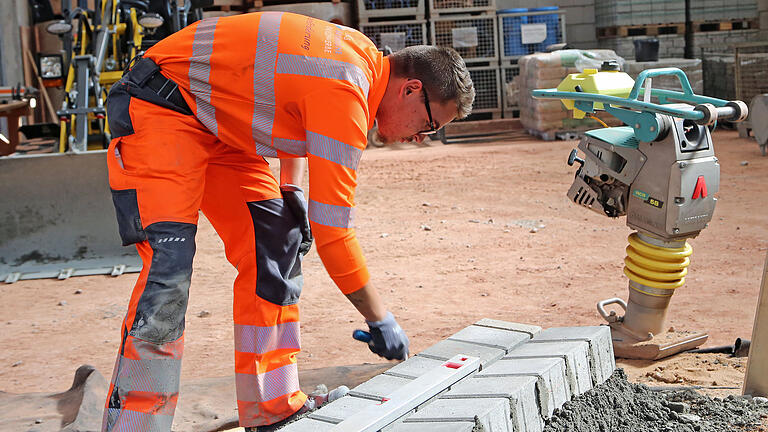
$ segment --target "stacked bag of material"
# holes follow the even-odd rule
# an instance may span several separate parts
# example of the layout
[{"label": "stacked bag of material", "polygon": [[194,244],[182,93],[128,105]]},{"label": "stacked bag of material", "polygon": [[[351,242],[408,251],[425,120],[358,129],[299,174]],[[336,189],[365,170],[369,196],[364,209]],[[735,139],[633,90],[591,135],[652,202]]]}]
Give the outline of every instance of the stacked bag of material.
[{"label": "stacked bag of material", "polygon": [[[559,100],[549,99],[534,99],[531,95],[531,90],[557,87],[568,74],[582,72],[588,68],[599,69],[604,61],[613,60],[618,61],[624,71],[624,59],[611,50],[563,50],[550,53],[538,53],[521,57],[518,62],[520,73],[515,80],[520,109],[520,117],[523,127],[532,135],[550,140],[563,135],[602,127],[594,118],[574,119],[571,111],[567,110]],[[612,126],[619,126],[621,122],[612,116],[603,112],[597,112],[597,117]]]}]

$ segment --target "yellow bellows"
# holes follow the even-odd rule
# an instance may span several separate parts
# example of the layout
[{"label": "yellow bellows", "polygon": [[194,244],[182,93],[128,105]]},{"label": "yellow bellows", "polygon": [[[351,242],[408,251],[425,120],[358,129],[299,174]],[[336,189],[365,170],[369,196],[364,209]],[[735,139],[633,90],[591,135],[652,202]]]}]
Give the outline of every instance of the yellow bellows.
[{"label": "yellow bellows", "polygon": [[[636,232],[628,237],[629,244],[626,249],[627,255],[624,261],[625,265],[624,272],[629,279],[639,284],[652,288],[663,290],[673,290],[683,285],[690,261],[689,257],[692,253],[692,248],[687,242],[681,248],[668,248],[652,245],[640,239]],[[653,293],[646,293],[652,295],[664,295]],[[670,291],[667,295],[672,295]]]}]

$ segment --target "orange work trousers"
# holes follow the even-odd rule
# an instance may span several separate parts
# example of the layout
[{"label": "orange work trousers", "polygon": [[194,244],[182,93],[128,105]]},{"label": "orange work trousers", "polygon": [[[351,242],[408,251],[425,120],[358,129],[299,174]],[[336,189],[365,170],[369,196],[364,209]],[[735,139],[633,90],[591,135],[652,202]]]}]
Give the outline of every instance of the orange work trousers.
[{"label": "orange work trousers", "polygon": [[300,349],[298,298],[301,290],[301,258],[298,252],[301,237],[297,220],[283,203],[277,182],[263,158],[251,152],[223,144],[193,116],[179,113],[136,98],[117,98],[109,107],[109,116],[121,117],[133,132],[113,139],[108,150],[109,179],[122,240],[125,245],[135,243],[143,263],[122,327],[121,343],[107,398],[102,431],[170,432],[178,395],[184,332],[184,318],[188,300],[199,208],[203,211],[224,242],[227,260],[239,270],[234,285],[234,321],[235,367],[239,419],[242,426],[270,425],[287,417],[302,407],[307,396],[299,390],[296,356]]}]

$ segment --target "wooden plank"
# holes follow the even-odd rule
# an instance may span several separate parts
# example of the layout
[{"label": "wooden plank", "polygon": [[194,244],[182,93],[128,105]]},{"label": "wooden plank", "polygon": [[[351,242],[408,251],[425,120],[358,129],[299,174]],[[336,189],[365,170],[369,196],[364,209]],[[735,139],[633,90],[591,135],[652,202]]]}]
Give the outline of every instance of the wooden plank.
[{"label": "wooden plank", "polygon": [[244,1],[242,0],[214,0],[213,6],[236,6],[240,7],[244,6]]},{"label": "wooden plank", "polygon": [[768,397],[768,254],[767,254],[763,272],[762,280],[753,329],[751,344],[744,384],[743,393],[754,396]]},{"label": "wooden plank", "polygon": [[444,127],[446,135],[458,135],[463,136],[479,134],[486,134],[504,132],[515,130],[522,130],[522,126],[519,119],[500,119],[458,122],[452,122]]}]

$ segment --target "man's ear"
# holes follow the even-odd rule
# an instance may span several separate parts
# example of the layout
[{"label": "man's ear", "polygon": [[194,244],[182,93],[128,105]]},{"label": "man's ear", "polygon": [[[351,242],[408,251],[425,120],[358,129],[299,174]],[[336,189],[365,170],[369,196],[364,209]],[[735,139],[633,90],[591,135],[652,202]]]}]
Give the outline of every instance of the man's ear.
[{"label": "man's ear", "polygon": [[416,79],[408,79],[404,84],[404,86],[405,94],[408,95],[421,89],[422,88],[422,84],[420,80]]}]

